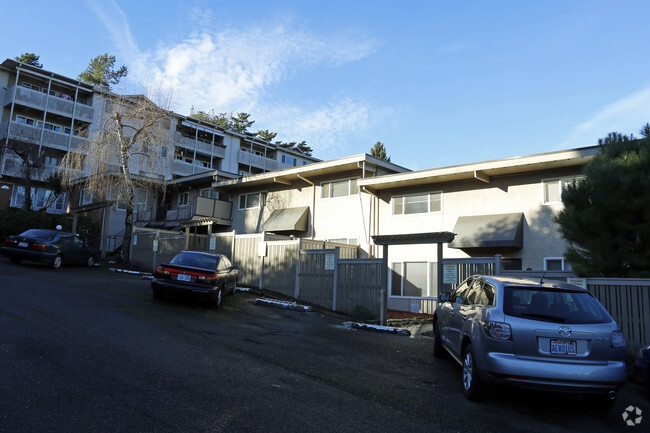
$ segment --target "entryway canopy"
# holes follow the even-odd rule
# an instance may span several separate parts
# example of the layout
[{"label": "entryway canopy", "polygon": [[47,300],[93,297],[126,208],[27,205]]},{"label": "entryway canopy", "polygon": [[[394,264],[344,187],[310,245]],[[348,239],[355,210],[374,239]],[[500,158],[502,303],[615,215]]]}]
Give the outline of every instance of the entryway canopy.
[{"label": "entryway canopy", "polygon": [[508,214],[480,215],[459,217],[454,228],[454,232],[458,235],[448,246],[452,248],[479,248],[510,247],[523,248],[523,213],[509,213]]},{"label": "entryway canopy", "polygon": [[287,208],[274,210],[263,225],[263,230],[269,232],[294,231],[307,231],[307,228],[309,209],[308,205],[303,207]]}]

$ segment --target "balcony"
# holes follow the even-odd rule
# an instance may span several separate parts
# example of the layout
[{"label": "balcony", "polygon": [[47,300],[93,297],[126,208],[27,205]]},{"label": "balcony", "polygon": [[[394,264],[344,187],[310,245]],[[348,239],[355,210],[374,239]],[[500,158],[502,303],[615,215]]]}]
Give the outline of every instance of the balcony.
[{"label": "balcony", "polygon": [[189,163],[181,160],[175,159],[172,164],[172,175],[186,176],[199,173],[215,170],[211,168]]},{"label": "balcony", "polygon": [[[12,86],[8,89],[6,99],[4,105],[10,104],[13,101],[21,105],[27,106],[41,110],[59,114],[88,122],[92,122],[94,115],[94,108],[88,105],[77,103],[71,99],[67,99],[25,88],[21,86]],[[14,89],[15,91],[15,100],[14,97]]]},{"label": "balcony", "polygon": [[38,127],[15,122],[11,122],[11,128],[8,133],[9,120],[0,124],[0,139],[4,139],[8,137],[14,140],[23,141],[38,145],[39,143],[44,146],[65,151],[74,150],[88,139],[60,132],[48,130]]},{"label": "balcony", "polygon": [[201,197],[195,197],[191,205],[172,210],[167,210],[165,218],[165,222],[175,222],[192,220],[211,219],[217,224],[229,226],[232,224],[231,215],[232,202]]},{"label": "balcony", "polygon": [[250,165],[254,167],[262,169],[265,171],[270,171],[277,170],[281,168],[288,168],[288,165],[285,167],[276,160],[267,158],[247,152],[240,150],[239,153],[238,163],[244,165]]},{"label": "balcony", "polygon": [[196,151],[201,153],[205,155],[217,157],[224,158],[226,151],[224,147],[216,145],[200,140],[196,140],[193,138],[184,136],[176,132],[175,137],[175,145],[189,150],[194,151],[196,145]]},{"label": "balcony", "polygon": [[[10,176],[20,178],[24,178],[23,164],[22,159],[7,157],[5,160],[3,176]],[[31,176],[32,180],[41,181],[45,181],[58,170],[58,166],[46,165],[43,168],[38,170],[32,169],[32,174]]]}]

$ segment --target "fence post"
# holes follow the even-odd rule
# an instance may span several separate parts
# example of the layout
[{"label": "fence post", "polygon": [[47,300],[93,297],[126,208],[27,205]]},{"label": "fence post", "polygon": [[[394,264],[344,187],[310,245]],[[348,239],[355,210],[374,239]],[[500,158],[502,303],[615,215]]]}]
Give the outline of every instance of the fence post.
[{"label": "fence post", "polygon": [[156,268],[157,255],[158,247],[159,247],[158,242],[160,230],[158,228],[155,233],[153,244],[153,259],[152,268],[155,272]]},{"label": "fence post", "polygon": [[333,291],[332,308],[333,312],[337,310],[337,302],[338,280],[338,264],[340,252],[340,247],[335,247],[334,257],[334,261],[333,284]]},{"label": "fence post", "polygon": [[300,262],[302,247],[302,238],[301,238],[299,239],[298,240],[298,245],[296,261],[295,287],[295,290],[294,297],[298,301],[300,294]]},{"label": "fence post", "polygon": [[500,275],[501,273],[501,261],[502,257],[500,254],[496,254],[495,257],[495,269],[494,274],[496,275]]},{"label": "fence post", "polygon": [[388,276],[388,245],[383,245],[382,264],[382,274],[380,296],[380,325],[384,326],[387,324],[388,308],[387,310]]}]

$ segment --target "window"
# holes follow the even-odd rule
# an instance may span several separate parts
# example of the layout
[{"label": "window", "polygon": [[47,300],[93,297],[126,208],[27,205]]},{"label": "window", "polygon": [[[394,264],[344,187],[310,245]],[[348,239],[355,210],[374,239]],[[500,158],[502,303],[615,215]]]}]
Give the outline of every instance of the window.
[{"label": "window", "polygon": [[321,183],[321,198],[330,198],[343,197],[352,195],[357,194],[359,190],[357,184],[357,178],[353,179],[350,179],[338,181],[327,182]]},{"label": "window", "polygon": [[333,238],[331,239],[327,239],[327,241],[333,243],[337,243],[351,245],[358,245],[358,239],[356,238]]},{"label": "window", "polygon": [[262,207],[266,205],[267,192],[259,192],[257,193],[243,194],[239,196],[239,210],[254,208]]},{"label": "window", "polygon": [[[147,191],[143,189],[136,189],[134,192],[134,211],[138,211],[138,205],[146,204],[147,196]],[[117,210],[126,210],[128,203],[128,199],[121,190],[117,196]],[[115,194],[111,191],[110,195],[114,201],[115,199]]]},{"label": "window", "polygon": [[572,270],[571,264],[567,262],[563,257],[551,257],[549,258],[544,258],[544,269],[551,271],[568,271]]},{"label": "window", "polygon": [[574,177],[570,177],[558,179],[550,179],[542,181],[543,191],[543,204],[561,204],[561,195],[563,191],[567,186],[573,182],[577,182],[584,178],[583,176],[578,176]]},{"label": "window", "polygon": [[294,157],[286,155],[282,155],[281,158],[282,163],[289,165],[296,166],[297,166],[297,159]]},{"label": "window", "polygon": [[161,157],[166,158],[167,156],[167,147],[165,146],[164,145],[161,149]]},{"label": "window", "polygon": [[395,262],[392,267],[392,279],[391,296],[398,297],[402,296],[407,297],[424,297],[429,296],[429,262]]},{"label": "window", "polygon": [[59,159],[55,157],[46,156],[44,160],[45,165],[48,165],[57,166],[59,162]]},{"label": "window", "polygon": [[214,199],[218,199],[219,198],[219,194],[218,192],[208,188],[204,189],[203,188],[200,192],[200,196],[202,197]]},{"label": "window", "polygon": [[189,200],[189,192],[183,192],[178,194],[178,200],[177,202],[179,208],[180,207],[188,206]]},{"label": "window", "polygon": [[16,122],[22,124],[30,125],[34,125],[35,123],[34,119],[23,116],[16,116]]},{"label": "window", "polygon": [[90,204],[93,202],[93,192],[84,188],[80,191],[79,204],[81,206],[85,205]]},{"label": "window", "polygon": [[[52,198],[53,191],[41,188],[32,188],[31,191],[32,209],[40,209],[44,207],[48,199]],[[14,189],[14,194],[12,198],[12,206],[17,207],[23,207],[25,200],[25,188],[22,186],[16,186]],[[56,201],[48,206],[48,210],[66,211],[67,205],[67,193],[62,193],[57,197]]]},{"label": "window", "polygon": [[434,192],[430,193],[412,195],[396,196],[392,197],[392,209],[393,215],[404,215],[424,213],[441,212],[442,208],[442,192]]}]

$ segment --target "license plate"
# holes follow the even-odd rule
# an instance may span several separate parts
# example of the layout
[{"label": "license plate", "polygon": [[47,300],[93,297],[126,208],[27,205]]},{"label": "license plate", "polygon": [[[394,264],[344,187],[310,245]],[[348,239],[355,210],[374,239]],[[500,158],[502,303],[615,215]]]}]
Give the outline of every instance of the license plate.
[{"label": "license plate", "polygon": [[28,243],[26,242],[19,242],[18,245],[20,247],[28,248],[26,247],[28,247]]},{"label": "license plate", "polygon": [[182,281],[188,282],[191,281],[191,276],[187,274],[180,274],[177,276],[177,280]]},{"label": "license plate", "polygon": [[573,355],[573,356],[577,355],[577,345],[576,341],[570,340],[550,340],[551,346],[550,353],[554,355]]}]

